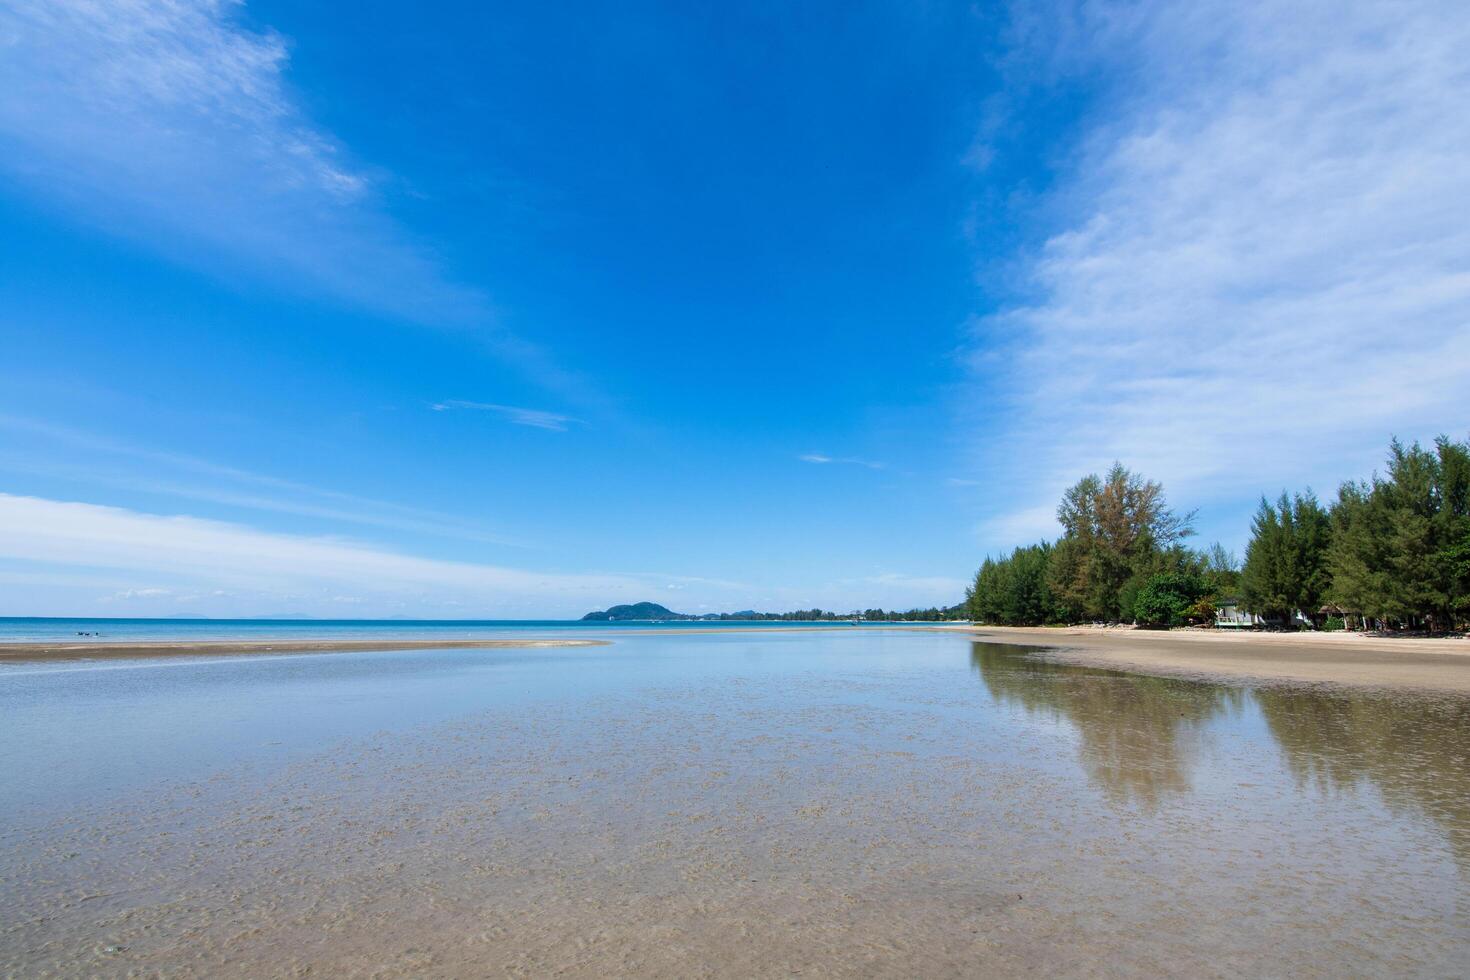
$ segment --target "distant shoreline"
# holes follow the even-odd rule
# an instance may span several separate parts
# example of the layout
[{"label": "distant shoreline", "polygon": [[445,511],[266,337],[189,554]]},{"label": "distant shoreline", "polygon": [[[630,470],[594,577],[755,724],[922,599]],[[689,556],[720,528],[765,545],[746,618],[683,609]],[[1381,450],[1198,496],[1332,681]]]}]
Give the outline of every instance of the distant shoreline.
[{"label": "distant shoreline", "polygon": [[[584,638],[510,638],[482,639],[382,638],[340,640],[282,637],[266,639],[152,640],[0,641],[0,663],[28,661],[145,658],[184,656],[278,655],[306,653],[369,652],[440,649],[553,648],[607,646],[615,640]],[[853,632],[855,627],[847,624],[803,621],[769,626],[733,622],[727,625],[702,625],[698,623],[661,627],[651,624],[628,623],[611,627],[620,636],[679,635],[699,635],[720,633]],[[867,629],[928,629],[956,625],[949,621],[862,624]]]},{"label": "distant shoreline", "polygon": [[1350,633],[1269,633],[1192,630],[1155,631],[1121,628],[968,626],[955,628],[982,641],[1042,647],[1047,657],[1074,664],[1199,680],[1253,681],[1438,692],[1470,695],[1470,640],[1459,638],[1381,637]]},{"label": "distant shoreline", "polygon": [[284,638],[271,640],[148,641],[94,642],[36,642],[0,643],[0,662],[145,658],[184,656],[281,655],[305,653],[355,652],[381,652],[407,650],[454,649],[549,648],[605,646],[611,641],[595,639],[534,638],[524,639],[444,639],[298,640]]}]

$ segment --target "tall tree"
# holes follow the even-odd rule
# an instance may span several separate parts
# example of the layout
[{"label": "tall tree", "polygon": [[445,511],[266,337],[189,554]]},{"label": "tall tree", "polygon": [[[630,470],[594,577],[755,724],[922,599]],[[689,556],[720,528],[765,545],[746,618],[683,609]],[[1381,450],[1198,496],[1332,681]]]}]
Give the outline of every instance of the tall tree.
[{"label": "tall tree", "polygon": [[1407,447],[1395,439],[1391,444],[1386,477],[1375,475],[1371,481],[1343,484],[1333,513],[1334,543],[1329,554],[1333,599],[1346,607],[1381,620],[1438,629],[1448,628],[1470,611],[1470,572],[1464,557],[1470,546],[1470,442],[1458,443],[1441,436],[1432,452],[1416,443]]},{"label": "tall tree", "polygon": [[967,603],[970,617],[976,621],[1001,625],[1041,625],[1057,619],[1056,605],[1049,585],[1049,568],[1052,552],[1051,546],[1044,542],[1037,545],[1016,548],[1009,556],[998,559],[986,558],[968,594]]},{"label": "tall tree", "polygon": [[1067,490],[1056,514],[1064,532],[1053,567],[1052,586],[1062,604],[1076,615],[1113,621],[1129,618],[1126,590],[1131,580],[1139,588],[1147,575],[1158,570],[1156,558],[1192,532],[1193,513],[1180,515],[1168,507],[1162,486],[1115,463],[1105,476],[1089,475]]},{"label": "tall tree", "polygon": [[1228,550],[1217,541],[1206,551],[1199,556],[1201,567],[1201,574],[1208,588],[1209,594],[1215,599],[1232,598],[1240,590],[1241,565],[1234,552]]},{"label": "tall tree", "polygon": [[1252,525],[1253,537],[1247,549],[1241,584],[1247,606],[1258,615],[1289,621],[1297,608],[1309,615],[1317,611],[1330,582],[1326,553],[1330,536],[1330,518],[1311,491],[1291,496],[1284,492],[1274,506],[1263,497]]}]

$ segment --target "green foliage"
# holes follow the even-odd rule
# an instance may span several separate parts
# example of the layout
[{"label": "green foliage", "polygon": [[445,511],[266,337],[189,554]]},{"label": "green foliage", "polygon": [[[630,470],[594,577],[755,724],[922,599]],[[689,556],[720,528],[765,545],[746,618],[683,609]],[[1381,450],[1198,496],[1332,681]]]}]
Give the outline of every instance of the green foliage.
[{"label": "green foliage", "polygon": [[1209,593],[1197,599],[1184,613],[1185,621],[1194,625],[1213,625],[1216,621],[1218,609],[1215,601],[1220,597],[1213,593]]},{"label": "green foliage", "polygon": [[[1203,608],[1196,608],[1203,600],[1208,601],[1208,586],[1202,577],[1184,572],[1163,572],[1151,576],[1138,592],[1133,601],[1133,610],[1136,621],[1141,625],[1163,627],[1184,625],[1192,615],[1201,615]],[[1213,605],[1209,610],[1213,619]]]},{"label": "green foliage", "polygon": [[1330,517],[1311,492],[1290,496],[1284,492],[1274,506],[1263,497],[1252,527],[1253,537],[1248,547],[1240,583],[1247,608],[1265,618],[1289,621],[1297,608],[1309,615],[1315,614],[1330,583],[1327,554],[1331,533]]},{"label": "green foliage", "polygon": [[1396,440],[1390,446],[1387,475],[1342,486],[1332,515],[1333,541],[1327,558],[1332,581],[1329,593],[1338,606],[1389,624],[1445,630],[1470,615],[1470,443],[1456,443],[1441,436],[1432,452],[1415,444],[1406,448]]},{"label": "green foliage", "polygon": [[1065,534],[1056,547],[1057,559],[1050,571],[1050,586],[1067,618],[1123,621],[1131,616],[1133,602],[1161,552],[1171,549],[1183,538],[1191,534],[1192,513],[1180,516],[1168,507],[1162,486],[1115,463],[1105,477],[1089,475],[1067,490],[1056,514]]},{"label": "green foliage", "polygon": [[[1265,617],[1288,620],[1297,609],[1315,618],[1328,600],[1355,618],[1365,616],[1388,625],[1447,629],[1470,620],[1470,443],[1438,439],[1432,451],[1391,442],[1387,476],[1343,484],[1329,511],[1310,491],[1260,501],[1243,566],[1219,544],[1199,553],[1180,543],[1191,533],[1192,514],[1178,515],[1167,506],[1162,487],[1116,464],[1105,476],[1088,475],[1067,490],[1056,513],[1065,533],[1057,542],[1016,549],[1008,557],[986,559],[967,594],[964,610],[974,621],[1019,625],[1096,620],[1163,626],[1213,622],[1217,601],[1241,594],[1247,608]],[[1343,629],[1343,617],[1332,616],[1324,628]]]},{"label": "green foliage", "polygon": [[875,608],[864,611],[834,612],[816,608],[779,613],[761,612],[750,610],[728,613],[692,615],[674,612],[656,603],[644,602],[635,604],[613,606],[607,610],[588,613],[583,617],[583,621],[736,621],[847,621],[856,620],[900,622],[927,621],[956,621],[966,619],[969,613],[964,603],[945,608],[931,607],[924,609],[917,608],[904,611],[887,611]]},{"label": "green foliage", "polygon": [[968,617],[964,604],[959,604],[955,606],[942,609],[935,607],[922,609],[916,608],[905,611],[886,611],[880,608],[867,609],[855,615],[866,621],[873,622],[901,622],[958,620]]},{"label": "green foliage", "polygon": [[1040,625],[1056,620],[1058,611],[1048,580],[1053,548],[1049,544],[1042,544],[1016,549],[1009,556],[998,559],[987,558],[978,572],[968,598],[969,617],[975,621],[1002,625]]},{"label": "green foliage", "polygon": [[1461,621],[1470,620],[1470,530],[1467,530],[1461,540],[1442,549],[1439,556],[1446,574],[1451,583],[1452,597],[1452,611],[1457,619]]},{"label": "green foliage", "polygon": [[1343,617],[1339,616],[1329,616],[1324,622],[1322,629],[1326,632],[1344,631],[1345,627],[1345,621]]},{"label": "green foliage", "polygon": [[1202,575],[1208,584],[1211,594],[1217,598],[1231,597],[1240,591],[1241,569],[1235,554],[1216,542],[1205,552],[1199,556],[1202,563]]}]

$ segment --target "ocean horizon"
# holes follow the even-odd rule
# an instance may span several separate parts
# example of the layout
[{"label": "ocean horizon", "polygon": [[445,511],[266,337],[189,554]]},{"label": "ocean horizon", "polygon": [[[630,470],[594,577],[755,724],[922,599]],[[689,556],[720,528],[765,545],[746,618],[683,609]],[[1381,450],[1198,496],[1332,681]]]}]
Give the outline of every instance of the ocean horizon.
[{"label": "ocean horizon", "polygon": [[147,617],[0,617],[0,642],[60,642],[98,639],[116,641],[155,640],[159,641],[230,640],[315,637],[345,639],[372,639],[387,636],[403,639],[414,635],[450,639],[491,638],[557,630],[607,630],[663,628],[702,629],[739,628],[852,628],[851,620],[630,620],[626,621],[537,619],[517,620],[468,619],[317,619],[290,617],[263,618]]}]

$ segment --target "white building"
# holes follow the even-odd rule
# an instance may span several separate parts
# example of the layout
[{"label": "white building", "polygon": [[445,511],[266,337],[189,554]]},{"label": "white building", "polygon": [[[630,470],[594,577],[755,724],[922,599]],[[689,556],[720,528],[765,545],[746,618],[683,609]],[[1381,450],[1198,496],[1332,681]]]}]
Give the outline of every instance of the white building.
[{"label": "white building", "polygon": [[1217,604],[1216,611],[1215,625],[1220,628],[1250,628],[1264,624],[1264,620],[1254,614],[1243,609],[1240,604],[1240,599],[1234,597],[1223,599]]},{"label": "white building", "polygon": [[[1244,609],[1241,604],[1242,600],[1236,597],[1222,599],[1216,606],[1215,627],[1231,629],[1250,628],[1271,625],[1281,626],[1286,625],[1278,621],[1270,621],[1265,618]],[[1294,628],[1313,628],[1314,624],[1310,618],[1299,609],[1292,612],[1290,625]]]}]

